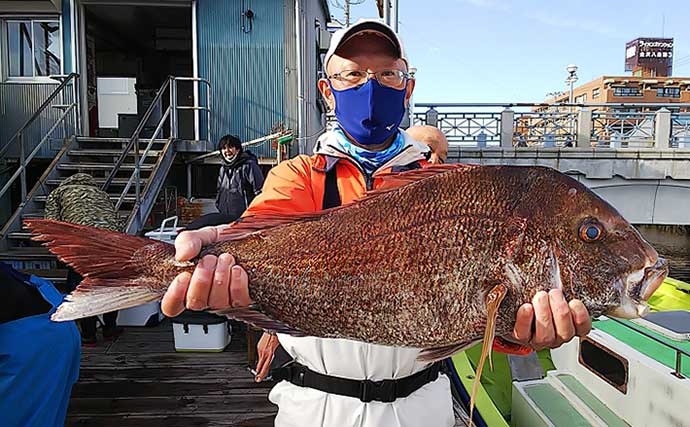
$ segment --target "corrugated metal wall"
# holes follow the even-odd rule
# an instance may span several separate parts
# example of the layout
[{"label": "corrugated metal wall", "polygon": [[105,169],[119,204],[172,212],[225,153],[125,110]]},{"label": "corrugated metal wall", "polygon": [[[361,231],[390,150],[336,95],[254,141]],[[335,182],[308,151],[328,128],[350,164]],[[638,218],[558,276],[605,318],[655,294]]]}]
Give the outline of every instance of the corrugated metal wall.
[{"label": "corrugated metal wall", "polygon": [[[223,135],[229,133],[238,135],[244,142],[267,134],[276,123],[286,121],[284,102],[283,0],[199,0],[197,10],[199,76],[209,80],[213,86],[211,137],[214,144]],[[246,8],[250,8],[254,14],[251,31],[242,29],[242,5]],[[268,148],[252,150],[261,156],[269,156]],[[201,100],[206,96],[202,93]]]},{"label": "corrugated metal wall", "polygon": [[72,49],[72,27],[71,4],[71,0],[62,0],[62,13],[61,17],[62,31],[63,57],[63,65],[64,75],[73,72]]},{"label": "corrugated metal wall", "polygon": [[[301,67],[303,74],[306,130],[306,135],[302,135],[307,154],[311,154],[313,146],[324,127],[322,120],[322,111],[318,103],[320,95],[317,84],[319,77],[319,65],[321,61],[318,48],[319,34],[319,26],[325,28],[329,17],[327,6],[324,1],[308,0],[302,0],[302,7],[302,62]],[[297,132],[298,104],[296,63],[296,39],[295,0],[286,0],[285,15],[285,40],[286,84],[286,111],[290,120],[290,127]],[[296,153],[297,145],[293,146],[293,153]]]},{"label": "corrugated metal wall", "polygon": [[[0,147],[4,147],[19,129],[32,115],[49,96],[58,84],[23,84],[7,83],[0,85]],[[28,155],[58,119],[62,111],[49,106],[28,128],[24,134],[25,152]],[[50,143],[46,144],[36,156],[46,158],[54,157],[61,146],[65,133],[62,126],[59,126],[52,135]],[[67,87],[64,96],[60,95],[52,101],[51,105],[72,103],[71,90]],[[19,155],[18,145],[15,141],[6,155],[8,157],[15,157]],[[72,121],[68,115],[67,124],[67,134],[71,134]]]},{"label": "corrugated metal wall", "polygon": [[[54,84],[38,83],[0,83],[0,148],[5,146],[17,131],[49,96],[59,83]],[[24,136],[26,156],[31,152],[58,119],[62,111],[49,106],[27,130]],[[61,23],[63,50],[63,60],[64,73],[68,74],[73,71],[72,66],[73,61],[71,45],[72,41],[70,0],[63,0],[62,5]],[[36,156],[42,158],[50,158],[55,156],[62,144],[64,137],[72,134],[73,122],[69,116],[66,123],[67,131],[61,126],[56,129],[52,135],[51,141],[42,148]],[[50,105],[72,103],[72,93],[70,88],[66,88],[64,96],[60,94]],[[16,157],[20,154],[17,143],[13,141],[13,146],[5,156],[9,157]]]},{"label": "corrugated metal wall", "polygon": [[325,29],[329,16],[328,12],[325,8],[325,2],[321,1],[308,1],[304,1],[306,22],[304,35],[305,51],[305,61],[304,65],[306,86],[305,91],[306,113],[306,143],[307,153],[311,154],[314,145],[318,137],[324,130],[325,123],[323,120],[323,115],[326,111],[322,111],[318,101],[321,96],[317,84],[321,67],[321,58],[318,47],[319,43],[319,26]]}]

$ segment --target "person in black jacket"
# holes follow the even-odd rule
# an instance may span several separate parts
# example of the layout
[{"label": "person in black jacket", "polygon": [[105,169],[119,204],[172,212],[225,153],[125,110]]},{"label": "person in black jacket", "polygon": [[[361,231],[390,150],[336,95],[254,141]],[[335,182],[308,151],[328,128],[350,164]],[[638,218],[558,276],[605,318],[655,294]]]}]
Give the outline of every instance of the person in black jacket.
[{"label": "person in black jacket", "polygon": [[236,136],[226,135],[219,141],[219,147],[222,162],[219,173],[217,189],[216,206],[220,214],[224,215],[229,223],[240,217],[249,205],[256,195],[260,193],[264,182],[264,178],[256,157],[251,152],[243,150],[241,142]]}]

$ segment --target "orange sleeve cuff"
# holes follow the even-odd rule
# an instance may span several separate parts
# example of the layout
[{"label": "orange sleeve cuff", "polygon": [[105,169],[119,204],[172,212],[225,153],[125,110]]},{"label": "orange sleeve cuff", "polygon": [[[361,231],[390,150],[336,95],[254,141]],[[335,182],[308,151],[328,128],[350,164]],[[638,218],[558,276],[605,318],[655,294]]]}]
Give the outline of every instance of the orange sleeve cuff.
[{"label": "orange sleeve cuff", "polygon": [[532,352],[533,350],[532,348],[513,343],[503,339],[499,337],[495,337],[493,345],[493,350],[497,351],[501,353],[519,355],[526,355]]}]

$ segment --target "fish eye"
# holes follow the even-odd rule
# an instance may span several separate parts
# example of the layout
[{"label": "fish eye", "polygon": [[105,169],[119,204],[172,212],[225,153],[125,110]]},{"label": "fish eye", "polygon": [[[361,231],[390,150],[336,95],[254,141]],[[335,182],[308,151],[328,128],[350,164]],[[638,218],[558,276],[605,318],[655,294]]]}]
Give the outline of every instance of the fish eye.
[{"label": "fish eye", "polygon": [[592,242],[600,240],[604,234],[604,230],[602,225],[595,221],[591,220],[587,220],[581,225],[580,230],[580,237],[583,241],[588,242]]}]

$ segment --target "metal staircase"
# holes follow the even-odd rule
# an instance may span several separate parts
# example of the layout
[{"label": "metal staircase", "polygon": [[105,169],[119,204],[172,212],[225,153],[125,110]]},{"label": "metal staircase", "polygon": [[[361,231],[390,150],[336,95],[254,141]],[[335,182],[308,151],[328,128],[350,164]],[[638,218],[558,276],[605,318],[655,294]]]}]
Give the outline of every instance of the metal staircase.
[{"label": "metal staircase", "polygon": [[[10,262],[18,268],[29,273],[38,275],[59,284],[65,281],[67,270],[44,248],[30,240],[30,233],[23,227],[22,220],[28,218],[42,218],[45,202],[50,192],[69,176],[79,172],[87,173],[93,176],[102,189],[109,194],[121,217],[126,220],[126,232],[130,234],[141,233],[176,155],[175,146],[177,131],[177,111],[185,109],[200,110],[210,115],[210,85],[203,79],[180,78],[170,77],[163,84],[148,109],[143,115],[131,138],[94,138],[75,136],[67,138],[61,150],[31,190],[23,197],[23,201],[0,232],[0,261]],[[206,107],[176,105],[176,85],[178,80],[190,80],[208,85]],[[152,112],[157,108],[164,112],[157,123],[150,123]],[[146,126],[154,130],[151,137],[144,138],[139,137]],[[164,106],[163,102],[166,92],[169,96],[168,106]],[[26,168],[25,162],[21,161],[20,168]]]}]

